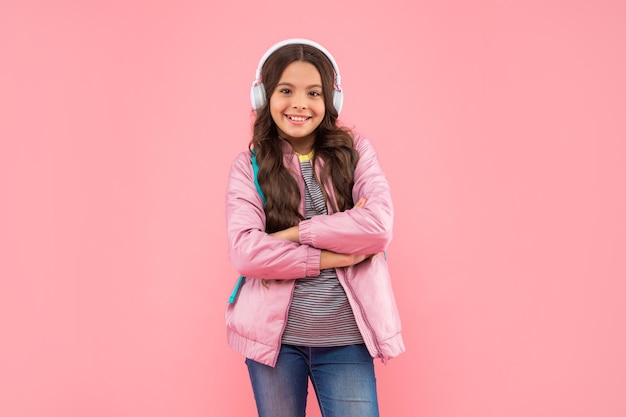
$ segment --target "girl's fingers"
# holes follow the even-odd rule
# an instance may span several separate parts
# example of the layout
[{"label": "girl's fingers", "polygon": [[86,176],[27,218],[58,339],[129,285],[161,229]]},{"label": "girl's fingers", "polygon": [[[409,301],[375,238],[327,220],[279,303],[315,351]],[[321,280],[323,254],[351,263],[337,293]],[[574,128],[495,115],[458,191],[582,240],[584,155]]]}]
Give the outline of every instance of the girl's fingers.
[{"label": "girl's fingers", "polygon": [[354,208],[361,208],[365,206],[366,200],[363,196],[362,198],[360,198],[354,206]]}]

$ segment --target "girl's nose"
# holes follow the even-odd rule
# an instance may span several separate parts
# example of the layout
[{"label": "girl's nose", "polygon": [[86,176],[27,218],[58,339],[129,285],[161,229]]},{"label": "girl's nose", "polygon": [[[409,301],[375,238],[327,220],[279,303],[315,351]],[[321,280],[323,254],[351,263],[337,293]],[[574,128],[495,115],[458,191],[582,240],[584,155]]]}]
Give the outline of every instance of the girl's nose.
[{"label": "girl's nose", "polygon": [[301,94],[294,94],[292,97],[292,107],[296,108],[300,108],[303,109],[307,107],[305,95]]}]

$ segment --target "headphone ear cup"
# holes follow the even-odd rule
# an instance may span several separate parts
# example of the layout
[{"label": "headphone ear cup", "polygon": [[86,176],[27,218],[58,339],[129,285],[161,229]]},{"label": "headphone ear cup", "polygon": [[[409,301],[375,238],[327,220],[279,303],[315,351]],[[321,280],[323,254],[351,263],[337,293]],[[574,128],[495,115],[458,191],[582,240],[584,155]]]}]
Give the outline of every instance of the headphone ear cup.
[{"label": "headphone ear cup", "polygon": [[343,105],[343,93],[344,92],[335,90],[333,93],[333,103],[335,110],[336,108],[337,113],[340,113]]},{"label": "headphone ear cup", "polygon": [[259,83],[252,86],[250,95],[252,108],[256,111],[265,105],[266,101],[266,95],[263,83]]}]

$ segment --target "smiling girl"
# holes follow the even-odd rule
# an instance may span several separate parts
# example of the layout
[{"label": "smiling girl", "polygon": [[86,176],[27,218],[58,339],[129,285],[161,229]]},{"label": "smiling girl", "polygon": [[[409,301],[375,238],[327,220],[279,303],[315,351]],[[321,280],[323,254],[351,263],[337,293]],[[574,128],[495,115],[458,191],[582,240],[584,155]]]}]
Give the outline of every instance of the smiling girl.
[{"label": "smiling girl", "polygon": [[393,210],[388,184],[370,141],[339,126],[337,120],[343,101],[338,67],[330,53],[319,44],[305,39],[291,39],[275,45],[262,57],[251,93],[252,103],[256,116],[250,150],[240,154],[232,164],[226,197],[226,206],[230,261],[244,278],[226,312],[228,342],[231,347],[245,356],[259,415],[263,417],[300,417],[305,415],[308,384],[311,379],[323,417],[372,417],[379,416],[373,358],[390,359],[404,351],[400,323],[384,252],[391,238]]}]

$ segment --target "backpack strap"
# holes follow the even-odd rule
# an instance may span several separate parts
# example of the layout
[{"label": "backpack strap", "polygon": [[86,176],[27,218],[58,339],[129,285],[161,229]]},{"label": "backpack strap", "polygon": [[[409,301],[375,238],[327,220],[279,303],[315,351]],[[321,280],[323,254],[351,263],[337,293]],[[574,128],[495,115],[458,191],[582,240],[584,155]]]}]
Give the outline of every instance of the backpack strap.
[{"label": "backpack strap", "polygon": [[[255,149],[251,149],[251,162],[253,170],[254,182],[258,193],[262,201],[264,206],[266,205],[266,198],[259,184],[258,179],[258,169],[259,169],[255,153]],[[236,300],[240,289],[244,282],[245,277],[240,275],[234,287],[228,300],[228,304],[233,304]]]},{"label": "backpack strap", "polygon": [[253,169],[254,182],[258,193],[262,201],[264,206],[265,206],[267,202],[264,194],[259,184],[258,179],[258,169],[259,169],[255,153],[255,149],[251,149],[251,162]]},{"label": "backpack strap", "polygon": [[240,289],[242,285],[244,280],[244,276],[240,275],[234,287],[228,300],[228,304],[233,304],[236,300]]}]

